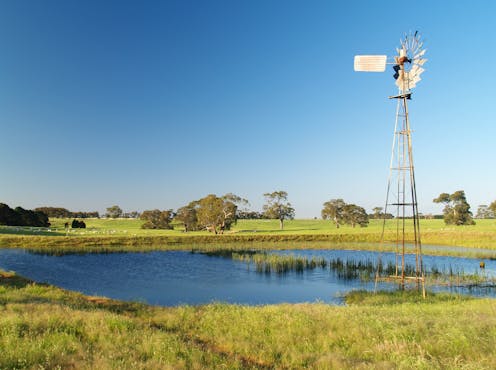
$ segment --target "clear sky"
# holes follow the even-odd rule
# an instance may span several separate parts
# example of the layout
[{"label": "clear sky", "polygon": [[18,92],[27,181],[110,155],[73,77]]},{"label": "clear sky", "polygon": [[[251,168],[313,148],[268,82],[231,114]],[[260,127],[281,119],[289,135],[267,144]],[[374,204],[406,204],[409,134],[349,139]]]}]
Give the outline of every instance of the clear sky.
[{"label": "clear sky", "polygon": [[354,54],[393,54],[405,32],[419,30],[425,39],[428,61],[410,106],[420,212],[441,212],[441,207],[431,202],[439,193],[464,189],[474,212],[478,204],[487,204],[496,199],[493,147],[496,136],[494,71],[496,30],[494,25],[495,3],[490,1],[425,1],[403,2],[359,1],[201,1],[114,1],[86,0],[0,1],[0,201],[15,207],[61,206],[72,210],[99,211],[118,203],[125,211],[177,208],[211,193],[219,195],[232,192],[248,199],[255,210],[261,210],[264,192],[286,190],[299,218],[319,216],[323,202],[337,197],[370,209],[384,203],[396,103],[386,98],[396,92],[392,72],[367,74],[353,72]]}]

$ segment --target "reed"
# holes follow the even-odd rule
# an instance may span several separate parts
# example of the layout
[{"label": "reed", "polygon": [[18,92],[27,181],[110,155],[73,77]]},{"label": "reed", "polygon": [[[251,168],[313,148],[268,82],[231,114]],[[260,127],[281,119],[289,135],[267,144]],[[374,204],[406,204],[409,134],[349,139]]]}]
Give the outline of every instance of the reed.
[{"label": "reed", "polygon": [[[270,274],[286,274],[291,272],[300,273],[318,268],[323,269],[329,268],[329,272],[338,279],[347,281],[358,280],[365,282],[374,280],[377,273],[380,281],[388,281],[394,276],[402,276],[401,266],[396,266],[393,261],[382,262],[382,260],[368,258],[368,259],[343,258],[338,257],[327,260],[323,257],[309,257],[292,254],[278,254],[252,249],[194,249],[191,253],[200,253],[214,257],[228,258],[246,263],[249,268],[253,267],[257,273]],[[467,273],[462,269],[450,265],[440,268],[434,265],[424,271],[426,284],[433,286],[438,285],[461,286],[483,286],[490,287],[496,284],[496,279],[483,272],[477,271],[473,273]],[[406,263],[405,268],[405,276],[415,276],[415,265]]]}]

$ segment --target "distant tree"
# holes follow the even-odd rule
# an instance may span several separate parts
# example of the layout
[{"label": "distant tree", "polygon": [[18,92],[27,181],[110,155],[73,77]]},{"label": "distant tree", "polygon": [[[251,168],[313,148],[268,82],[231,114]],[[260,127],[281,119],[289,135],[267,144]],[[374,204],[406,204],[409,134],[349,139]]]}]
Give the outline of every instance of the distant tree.
[{"label": "distant tree", "polygon": [[23,226],[43,227],[47,227],[50,225],[49,220],[47,215],[40,211],[26,210],[21,207],[17,207],[13,210],[17,213],[18,219],[18,225]]},{"label": "distant tree", "polygon": [[383,207],[374,207],[373,210],[373,218],[376,219],[381,219],[383,214]]},{"label": "distant tree", "polygon": [[197,201],[196,214],[199,227],[215,233],[222,233],[226,230],[229,230],[231,226],[236,220],[236,214],[237,206],[234,202],[236,196],[233,197],[233,194],[228,194],[222,197],[218,197],[214,194],[211,194]]},{"label": "distant tree", "polygon": [[11,209],[7,204],[0,203],[0,224],[4,225],[13,226],[25,226],[42,227],[46,227],[50,226],[49,220],[47,215],[40,211],[27,210],[20,207],[16,207],[15,209]]},{"label": "distant tree", "polygon": [[364,227],[368,226],[369,221],[368,216],[364,208],[361,207],[354,204],[346,204],[343,209],[342,214],[343,212],[343,218],[346,223],[351,225],[353,228],[357,225]]},{"label": "distant tree", "polygon": [[197,209],[198,205],[198,201],[193,201],[187,205],[178,209],[174,218],[182,223],[186,232],[190,231],[194,231],[198,229]]},{"label": "distant tree", "polygon": [[172,220],[173,216],[172,210],[167,210],[161,211],[156,209],[154,210],[146,210],[141,214],[140,219],[146,221],[142,226],[143,229],[173,229],[172,225],[170,224]]},{"label": "distant tree", "polygon": [[140,213],[137,211],[133,211],[129,212],[123,213],[122,217],[125,218],[133,218],[135,219],[140,217]]},{"label": "distant tree", "polygon": [[390,213],[384,213],[383,210],[385,208],[381,207],[375,207],[371,210],[374,212],[370,215],[369,214],[369,218],[376,219],[390,219],[394,218],[394,215]]},{"label": "distant tree", "polygon": [[491,219],[495,217],[493,210],[491,210],[489,206],[485,205],[479,205],[478,208],[475,218],[480,219]]},{"label": "distant tree", "polygon": [[84,221],[81,221],[74,219],[71,224],[71,226],[73,229],[78,228],[86,228],[86,225]]},{"label": "distant tree", "polygon": [[241,197],[232,193],[228,193],[222,197],[226,204],[225,207],[230,208],[228,213],[232,213],[232,217],[230,217],[236,225],[238,217],[238,209],[241,207],[245,207],[245,208],[242,209],[246,211],[246,207],[246,206],[250,205],[249,204],[248,200]]},{"label": "distant tree", "polygon": [[321,215],[324,220],[331,220],[336,226],[336,228],[339,228],[341,224],[345,222],[344,217],[343,211],[346,204],[343,199],[332,199],[323,204],[323,208],[321,212]]},{"label": "distant tree", "polygon": [[445,193],[441,193],[437,198],[433,199],[433,203],[441,203],[445,205],[443,210],[444,220],[446,224],[463,225],[474,225],[475,223],[472,218],[472,214],[470,211],[470,206],[466,199],[465,193],[462,189],[451,194]]},{"label": "distant tree", "polygon": [[19,221],[18,214],[6,204],[2,203],[0,203],[0,224],[2,225],[15,226],[13,225],[21,226]]},{"label": "distant tree", "polygon": [[123,212],[121,208],[119,206],[115,205],[110,207],[109,207],[106,209],[107,213],[107,217],[112,218],[118,218],[122,216]]},{"label": "distant tree", "polygon": [[64,208],[60,207],[39,207],[34,209],[34,211],[39,211],[44,213],[50,218],[68,218],[73,217],[72,212]]},{"label": "distant tree", "polygon": [[265,216],[270,219],[278,219],[280,223],[280,229],[283,230],[284,224],[284,219],[293,219],[295,214],[295,210],[288,201],[288,193],[284,191],[276,191],[271,193],[265,193],[264,196],[266,199],[266,203],[263,207],[264,213]]},{"label": "distant tree", "polygon": [[264,214],[262,212],[252,211],[248,211],[238,210],[236,214],[237,215],[237,219],[262,219],[266,218]]},{"label": "distant tree", "polygon": [[75,212],[71,212],[71,216],[69,217],[78,218],[99,218],[99,213],[95,211],[96,212],[88,212],[79,211]]},{"label": "distant tree", "polygon": [[496,216],[496,201],[493,201],[488,207],[488,208],[492,213],[495,218]]}]

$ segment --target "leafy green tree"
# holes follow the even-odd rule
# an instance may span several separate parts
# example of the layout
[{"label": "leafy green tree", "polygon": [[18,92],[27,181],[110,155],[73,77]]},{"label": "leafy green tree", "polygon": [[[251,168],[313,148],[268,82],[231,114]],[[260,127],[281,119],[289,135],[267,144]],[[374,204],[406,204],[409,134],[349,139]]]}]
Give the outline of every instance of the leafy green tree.
[{"label": "leafy green tree", "polygon": [[267,203],[263,206],[264,214],[267,218],[272,219],[278,219],[280,223],[280,229],[283,230],[284,224],[285,219],[294,219],[295,210],[287,200],[288,194],[284,191],[276,191],[271,193],[265,193],[264,195]]},{"label": "leafy green tree", "polygon": [[173,216],[172,210],[167,210],[161,211],[156,209],[154,210],[146,210],[141,214],[140,219],[146,221],[142,226],[143,229],[173,229],[172,225],[170,224],[172,220]]},{"label": "leafy green tree", "polygon": [[86,225],[84,221],[81,221],[74,219],[71,224],[71,226],[73,229],[76,228],[86,228]]},{"label": "leafy green tree", "polygon": [[224,200],[220,198],[213,194],[210,194],[203,198],[198,201],[197,216],[198,222],[201,227],[216,234],[219,232],[222,225],[225,225],[226,221],[226,217],[235,216],[230,214],[228,210],[224,211]]},{"label": "leafy green tree", "polygon": [[465,193],[462,189],[451,194],[445,193],[441,193],[437,198],[433,199],[433,203],[441,203],[445,205],[443,210],[444,220],[446,224],[461,225],[474,225],[475,223],[472,218],[472,214],[470,210],[470,206],[466,199]]},{"label": "leafy green tree", "polygon": [[247,205],[248,201],[232,193],[229,193],[221,197],[211,194],[199,200],[194,201],[185,206],[178,209],[175,219],[183,223],[186,231],[205,229],[216,234],[230,229],[232,224],[237,221],[237,213],[238,205]]},{"label": "leafy green tree", "polygon": [[236,225],[238,219],[239,209],[241,206],[245,207],[241,210],[246,212],[247,210],[246,206],[250,205],[249,204],[248,200],[240,197],[239,196],[232,193],[228,193],[222,197],[227,204],[226,205],[227,208],[231,207],[230,211],[234,212],[234,217],[233,215],[234,222]]},{"label": "leafy green tree", "polygon": [[109,207],[106,209],[107,213],[107,217],[112,218],[118,218],[122,216],[123,212],[121,208],[117,205],[115,205],[110,207]]},{"label": "leafy green tree", "polygon": [[40,211],[46,214],[48,217],[53,218],[68,218],[73,217],[73,213],[68,210],[64,208],[60,207],[39,207],[34,209],[34,211]]},{"label": "leafy green tree", "polygon": [[332,199],[323,204],[323,208],[321,212],[321,215],[324,220],[332,220],[336,226],[336,228],[339,228],[341,224],[345,222],[344,217],[343,211],[346,204],[343,199]]},{"label": "leafy green tree", "polygon": [[6,204],[2,203],[0,203],[0,225],[4,225],[13,226],[15,225],[19,226],[18,216],[17,213]]},{"label": "leafy green tree", "polygon": [[383,215],[383,207],[375,207],[371,210],[373,210],[373,218],[376,219],[381,219]]},{"label": "leafy green tree", "polygon": [[485,205],[479,205],[478,208],[475,218],[482,219],[490,219],[494,218],[494,213],[492,209],[489,206]]},{"label": "leafy green tree", "polygon": [[232,224],[236,222],[237,203],[241,202],[243,199],[231,193],[230,193],[218,198],[215,194],[211,194],[197,201],[196,213],[199,227],[215,233],[222,233],[226,230],[230,229]]},{"label": "leafy green tree", "polygon": [[185,206],[178,209],[174,218],[179,221],[184,225],[185,232],[198,230],[198,225],[197,212],[198,202],[194,201]]},{"label": "leafy green tree", "polygon": [[0,203],[0,225],[17,226],[25,226],[42,227],[46,227],[50,226],[49,220],[47,215],[40,211],[27,210],[20,207],[16,207],[15,209],[11,209],[7,204]]},{"label": "leafy green tree", "polygon": [[493,217],[496,217],[496,201],[493,201],[488,207],[489,211],[492,212]]},{"label": "leafy green tree", "polygon": [[343,212],[343,218],[347,224],[350,224],[353,228],[357,225],[364,227],[368,226],[369,221],[367,212],[361,207],[354,204],[346,204],[343,209],[342,214]]}]

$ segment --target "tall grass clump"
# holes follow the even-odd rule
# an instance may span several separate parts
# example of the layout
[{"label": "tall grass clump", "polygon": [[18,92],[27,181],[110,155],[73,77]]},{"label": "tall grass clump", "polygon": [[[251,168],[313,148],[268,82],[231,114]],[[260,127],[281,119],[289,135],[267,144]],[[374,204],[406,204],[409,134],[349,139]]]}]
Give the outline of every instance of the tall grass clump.
[{"label": "tall grass clump", "polygon": [[312,270],[318,267],[324,269],[327,265],[327,261],[321,257],[315,257],[309,258],[302,256],[292,255],[280,255],[263,252],[245,254],[247,253],[233,253],[231,258],[245,262],[250,266],[254,264],[256,272],[269,274],[272,272],[279,274],[284,274],[290,272],[302,273],[306,270]]}]

